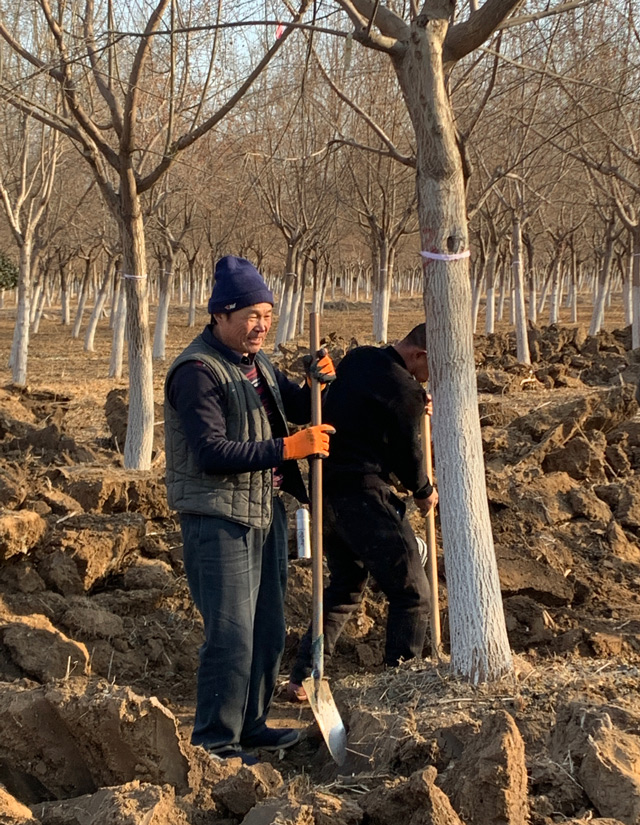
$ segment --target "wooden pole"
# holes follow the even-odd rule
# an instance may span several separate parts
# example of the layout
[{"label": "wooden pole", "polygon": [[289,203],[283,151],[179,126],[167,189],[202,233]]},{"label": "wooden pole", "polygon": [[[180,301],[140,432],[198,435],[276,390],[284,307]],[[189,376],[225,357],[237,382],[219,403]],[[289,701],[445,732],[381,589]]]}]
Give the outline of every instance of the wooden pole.
[{"label": "wooden pole", "polygon": [[[311,482],[311,511],[312,515],[311,534],[312,560],[312,602],[313,606],[312,635],[316,655],[314,655],[314,677],[322,680],[324,663],[323,608],[323,568],[322,535],[323,530],[322,517],[322,460],[318,456],[310,458]],[[322,424],[321,384],[316,380],[311,381],[312,426]],[[320,347],[319,315],[313,311],[310,315],[310,345],[312,358]]]},{"label": "wooden pole", "polygon": [[[438,585],[437,554],[434,507],[426,516],[426,537],[428,554],[427,565],[427,573],[431,595],[430,608],[431,645],[433,658],[440,660],[442,656]],[[421,433],[423,448],[423,459],[425,472],[433,484],[433,468],[431,442],[431,432],[430,417],[425,413],[422,420]]]}]

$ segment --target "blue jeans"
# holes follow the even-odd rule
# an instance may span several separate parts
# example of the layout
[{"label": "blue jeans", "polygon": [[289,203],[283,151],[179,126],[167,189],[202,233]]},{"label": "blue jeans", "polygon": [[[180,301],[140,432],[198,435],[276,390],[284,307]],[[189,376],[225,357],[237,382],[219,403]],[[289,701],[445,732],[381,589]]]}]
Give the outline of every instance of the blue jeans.
[{"label": "blue jeans", "polygon": [[184,564],[191,595],[204,620],[205,641],[200,650],[195,721],[191,742],[211,749],[237,744],[264,728],[277,677],[285,641],[284,599],[287,579],[287,525],[285,508],[279,497],[273,499],[273,520],[269,530],[250,528],[222,518],[182,513],[180,518],[184,547]]}]

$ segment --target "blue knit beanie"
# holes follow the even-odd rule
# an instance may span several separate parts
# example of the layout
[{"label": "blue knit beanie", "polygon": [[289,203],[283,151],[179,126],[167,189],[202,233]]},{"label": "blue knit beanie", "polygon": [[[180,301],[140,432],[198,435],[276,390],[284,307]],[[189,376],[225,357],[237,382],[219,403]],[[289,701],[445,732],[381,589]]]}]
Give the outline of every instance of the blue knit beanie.
[{"label": "blue knit beanie", "polygon": [[233,256],[225,256],[217,262],[214,275],[214,284],[211,297],[208,304],[209,313],[232,312],[251,305],[262,303],[274,304],[273,293],[269,289],[259,271],[246,259]]}]

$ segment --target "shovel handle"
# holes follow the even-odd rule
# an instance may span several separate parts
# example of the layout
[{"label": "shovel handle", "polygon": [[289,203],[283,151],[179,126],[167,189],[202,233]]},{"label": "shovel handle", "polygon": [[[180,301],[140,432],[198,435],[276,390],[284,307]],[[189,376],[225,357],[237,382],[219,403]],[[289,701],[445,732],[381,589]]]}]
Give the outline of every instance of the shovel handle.
[{"label": "shovel handle", "polygon": [[[426,517],[426,538],[428,555],[427,562],[427,573],[431,595],[430,606],[430,622],[432,657],[438,660],[441,658],[441,633],[439,607],[437,553],[434,509],[432,508]],[[421,424],[421,438],[423,446],[423,462],[426,475],[433,481],[433,468],[431,442],[431,432],[430,417],[425,412]]]},{"label": "shovel handle", "polygon": [[[323,552],[322,535],[323,531],[322,514],[322,459],[318,457],[310,457],[311,483],[311,515],[312,597],[312,653],[313,675],[315,679],[322,679],[324,668],[323,606]],[[311,378],[311,422],[314,426],[322,423],[322,405],[321,396],[322,390],[319,380]],[[320,329],[318,313],[312,312],[310,316],[310,346],[312,354],[320,349]]]}]

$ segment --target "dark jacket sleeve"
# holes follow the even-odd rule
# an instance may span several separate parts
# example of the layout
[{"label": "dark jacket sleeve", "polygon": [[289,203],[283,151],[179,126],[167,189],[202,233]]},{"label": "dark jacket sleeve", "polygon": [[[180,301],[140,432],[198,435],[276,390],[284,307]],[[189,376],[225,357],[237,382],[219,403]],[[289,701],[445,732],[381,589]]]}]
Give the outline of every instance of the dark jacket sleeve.
[{"label": "dark jacket sleeve", "polygon": [[226,424],[221,405],[222,391],[214,375],[202,362],[189,361],[177,367],[170,380],[167,392],[168,400],[179,416],[189,447],[193,452],[199,467],[203,472],[215,474],[246,472],[276,467],[283,461],[283,439],[279,438],[262,441],[237,442],[228,440],[226,436]]},{"label": "dark jacket sleeve", "polygon": [[311,391],[306,381],[301,386],[292,381],[279,370],[274,367],[276,378],[282,399],[285,412],[288,421],[294,424],[309,424],[311,417]]},{"label": "dark jacket sleeve", "polygon": [[420,498],[427,498],[433,489],[424,469],[420,428],[421,418],[424,414],[424,392],[421,386],[408,375],[400,375],[395,387],[391,382],[386,386],[387,406],[389,417],[388,429],[389,445],[389,453],[393,458],[393,471],[401,483]]}]

